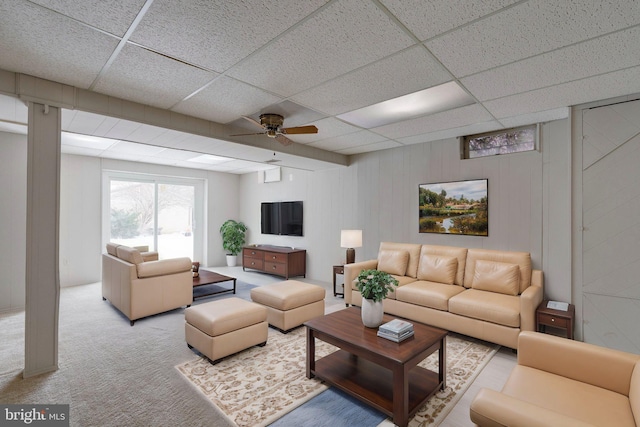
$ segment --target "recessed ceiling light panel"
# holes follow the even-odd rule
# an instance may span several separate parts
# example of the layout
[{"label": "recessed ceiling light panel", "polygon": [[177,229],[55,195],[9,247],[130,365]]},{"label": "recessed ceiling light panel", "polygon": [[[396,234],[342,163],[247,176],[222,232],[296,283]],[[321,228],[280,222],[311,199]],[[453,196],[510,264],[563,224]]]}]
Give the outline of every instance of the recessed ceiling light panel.
[{"label": "recessed ceiling light panel", "polygon": [[220,156],[210,155],[206,154],[208,155],[200,155],[196,157],[187,160],[190,162],[202,163],[207,164],[217,164],[227,162],[232,160],[234,160],[229,158]]},{"label": "recessed ceiling light panel", "polygon": [[472,104],[476,101],[454,81],[375,104],[336,116],[345,121],[367,129],[381,126],[417,117],[436,113]]}]

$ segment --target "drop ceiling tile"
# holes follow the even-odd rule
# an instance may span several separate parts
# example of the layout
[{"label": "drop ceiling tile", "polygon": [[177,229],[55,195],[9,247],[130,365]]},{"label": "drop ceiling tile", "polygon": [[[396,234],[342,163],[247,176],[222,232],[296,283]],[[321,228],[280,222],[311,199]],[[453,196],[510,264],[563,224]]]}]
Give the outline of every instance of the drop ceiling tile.
[{"label": "drop ceiling tile", "polygon": [[361,128],[351,125],[332,117],[329,117],[310,123],[314,125],[318,128],[318,134],[298,135],[290,136],[294,141],[303,144],[308,144],[317,141],[353,133],[362,130]]},{"label": "drop ceiling tile", "polygon": [[515,3],[520,0],[475,0],[471,2],[467,0],[432,0],[428,1],[420,0],[380,0],[383,4],[415,34],[417,38],[423,41],[462,25],[466,24],[502,8]]},{"label": "drop ceiling tile", "polygon": [[186,150],[172,149],[166,149],[157,153],[152,157],[157,158],[170,159],[175,162],[181,160],[187,160],[198,156],[202,154]]},{"label": "drop ceiling tile", "polygon": [[514,127],[547,122],[569,118],[570,107],[561,107],[555,109],[537,112],[499,119],[506,129]]},{"label": "drop ceiling tile", "polygon": [[127,120],[115,119],[115,122],[113,122],[113,126],[110,126],[108,130],[102,136],[108,138],[125,140],[129,138],[129,136],[137,130],[143,124]]},{"label": "drop ceiling tile", "polygon": [[150,145],[127,142],[128,141],[118,141],[117,143],[108,148],[108,152],[112,153],[116,153],[129,154],[135,156],[153,156],[163,151],[165,148]]},{"label": "drop ceiling tile", "polygon": [[257,88],[228,77],[222,76],[215,80],[205,88],[190,98],[178,104],[171,110],[220,123],[227,123],[237,119],[239,115],[249,115],[266,106],[279,102],[283,99],[273,95]]},{"label": "drop ceiling tile", "polygon": [[485,102],[482,104],[498,119],[576,105],[602,99],[606,99],[640,92],[640,66],[588,78],[551,87]]},{"label": "drop ceiling tile", "polygon": [[[72,111],[63,109],[62,114],[62,130],[80,134],[93,135],[101,136],[101,133],[97,131],[105,121],[105,116],[76,110]],[[112,119],[112,126],[116,123],[117,119]],[[72,114],[67,115],[68,112]]]},{"label": "drop ceiling tile", "polygon": [[375,132],[385,136],[391,139],[396,139],[411,136],[429,133],[449,128],[453,128],[465,126],[474,123],[480,123],[492,120],[491,116],[481,105],[476,104],[455,109],[388,125],[372,129]]},{"label": "drop ceiling tile", "polygon": [[119,36],[123,36],[130,26],[145,3],[145,0],[129,0],[124,2],[121,0],[86,0],[80,1],[58,0],[29,0],[32,2],[78,20],[87,24]]},{"label": "drop ceiling tile", "polygon": [[129,135],[128,139],[131,141],[145,143],[150,143],[157,138],[166,132],[167,132],[167,129],[151,125],[143,124]]},{"label": "drop ceiling tile", "polygon": [[401,147],[401,144],[395,141],[388,140],[381,142],[359,146],[338,150],[336,151],[342,154],[349,155],[358,154],[368,152],[377,151]]},{"label": "drop ceiling tile", "polygon": [[[259,120],[259,115],[266,113],[273,113],[282,115],[284,118],[284,127],[292,127],[310,124],[315,121],[326,117],[326,115],[317,111],[305,107],[290,100],[286,100],[276,104],[265,107],[258,112],[252,115],[254,119]],[[251,126],[251,124],[245,120],[244,121]]]},{"label": "drop ceiling tile", "polygon": [[640,65],[640,26],[608,35],[503,66],[462,79],[461,83],[481,101],[489,100],[571,81],[624,68]]},{"label": "drop ceiling tile", "polygon": [[530,0],[448,33],[425,44],[456,77],[462,77],[546,52],[591,38],[599,36],[637,24],[640,17],[640,9],[635,2],[596,2],[589,0],[561,1]]},{"label": "drop ceiling tile", "polygon": [[28,69],[28,74],[50,80],[87,89],[99,73],[118,43],[116,38],[96,31],[60,14],[25,1],[2,1],[0,5],[0,40],[2,40],[2,53],[0,57],[0,68],[10,71],[24,72]]},{"label": "drop ceiling tile", "polygon": [[170,129],[165,132],[157,136],[148,142],[155,145],[169,147],[180,146],[181,142],[188,138],[189,134],[182,132]]},{"label": "drop ceiling tile", "polygon": [[372,2],[365,0],[345,0],[338,2],[334,2],[314,16],[314,19],[305,21],[241,63],[229,71],[229,75],[284,96],[289,96],[345,73],[355,68],[371,63],[412,45],[415,41],[394,23],[395,22]]},{"label": "drop ceiling tile", "polygon": [[136,46],[130,44],[124,47],[104,76],[99,79],[95,91],[105,93],[127,100],[166,109],[177,103],[217,76],[216,73],[205,71]]},{"label": "drop ceiling tile", "polygon": [[332,151],[336,151],[348,148],[370,144],[381,142],[385,140],[386,138],[372,132],[366,130],[362,130],[357,132],[341,136],[330,138],[315,142],[309,145],[317,148]]},{"label": "drop ceiling tile", "polygon": [[334,115],[357,109],[389,99],[394,98],[411,93],[449,81],[452,77],[426,50],[421,44],[347,74],[296,95],[292,99],[320,111]]},{"label": "drop ceiling tile", "polygon": [[437,131],[398,139],[398,141],[404,145],[409,145],[442,140],[461,136],[487,132],[504,128],[498,121],[489,121],[482,123],[476,123],[465,126]]},{"label": "drop ceiling tile", "polygon": [[267,2],[259,0],[231,1],[218,1],[182,0],[178,2],[171,0],[155,0],[130,39],[163,53],[218,72],[224,71],[286,30],[324,4],[327,0],[311,0],[302,2],[294,0]]}]

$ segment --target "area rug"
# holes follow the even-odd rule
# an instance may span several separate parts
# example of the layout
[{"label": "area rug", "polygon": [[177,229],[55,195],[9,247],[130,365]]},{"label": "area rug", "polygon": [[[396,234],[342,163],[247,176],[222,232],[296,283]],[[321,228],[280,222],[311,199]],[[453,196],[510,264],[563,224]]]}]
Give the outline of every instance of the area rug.
[{"label": "area rug", "polygon": [[[188,381],[216,406],[237,426],[266,426],[292,411],[289,415],[298,419],[316,419],[318,404],[303,405],[306,401],[325,397],[317,396],[328,387],[316,379],[307,379],[305,373],[306,341],[304,328],[298,328],[286,335],[270,329],[267,346],[263,347],[254,347],[213,365],[204,357],[175,366]],[[441,423],[476,377],[497,351],[500,346],[471,338],[450,334],[447,339],[447,386],[445,390],[437,393],[416,413],[409,425],[413,427],[429,425],[436,426]],[[337,395],[323,408],[325,417],[336,417],[336,421],[328,425],[339,426],[340,414],[333,409],[344,404],[343,396]],[[316,358],[322,357],[336,350],[332,345],[316,340]],[[418,364],[423,367],[437,371],[437,353]],[[347,425],[354,425],[347,420]]]}]

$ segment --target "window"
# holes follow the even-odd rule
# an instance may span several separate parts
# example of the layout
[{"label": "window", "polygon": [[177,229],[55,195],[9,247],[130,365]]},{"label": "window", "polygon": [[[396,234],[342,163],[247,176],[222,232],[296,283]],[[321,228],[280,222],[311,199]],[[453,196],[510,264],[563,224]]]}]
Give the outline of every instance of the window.
[{"label": "window", "polygon": [[528,126],[475,135],[462,137],[463,151],[463,158],[467,159],[520,152],[532,151],[536,149],[537,133],[537,125]]},{"label": "window", "polygon": [[148,177],[127,176],[123,174],[110,174],[107,181],[107,198],[108,208],[105,216],[108,223],[105,228],[107,241],[133,246],[148,246],[150,250],[157,250],[161,258],[188,257],[192,259],[199,258],[202,252],[202,241],[194,231],[198,211],[202,207],[196,201],[200,199],[202,184],[185,180],[178,180],[167,177],[152,178]]}]

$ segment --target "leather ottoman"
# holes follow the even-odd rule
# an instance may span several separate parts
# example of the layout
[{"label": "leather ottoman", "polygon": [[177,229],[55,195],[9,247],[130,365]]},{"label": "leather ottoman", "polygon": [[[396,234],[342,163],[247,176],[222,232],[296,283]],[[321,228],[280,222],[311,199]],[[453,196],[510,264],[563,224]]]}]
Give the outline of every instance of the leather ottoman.
[{"label": "leather ottoman", "polygon": [[324,315],[324,305],[325,291],[323,287],[292,280],[288,280],[251,289],[251,300],[266,307],[268,311],[267,318],[270,325],[285,333],[311,319]]},{"label": "leather ottoman", "polygon": [[234,297],[189,307],[185,311],[185,337],[189,348],[194,348],[214,362],[224,357],[238,352],[255,345],[265,346],[268,333],[267,308],[239,298]]}]

